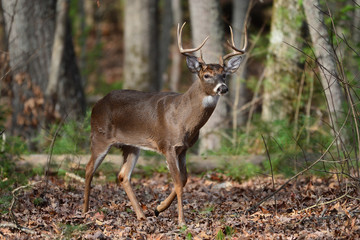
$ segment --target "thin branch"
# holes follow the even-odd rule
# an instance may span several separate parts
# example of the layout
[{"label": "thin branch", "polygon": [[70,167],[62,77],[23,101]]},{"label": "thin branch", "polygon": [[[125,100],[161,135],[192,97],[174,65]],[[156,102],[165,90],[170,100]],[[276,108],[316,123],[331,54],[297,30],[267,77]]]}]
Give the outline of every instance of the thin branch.
[{"label": "thin branch", "polygon": [[317,203],[313,205],[299,211],[298,211],[299,213],[302,212],[306,211],[313,208],[321,206],[330,204],[339,200],[347,196],[348,196],[348,191],[344,193],[344,194],[337,198],[333,199],[332,200],[320,203]]},{"label": "thin branch", "polygon": [[19,225],[15,216],[13,212],[13,208],[15,204],[17,199],[16,192],[18,192],[18,191],[26,188],[31,187],[37,184],[43,182],[41,181],[43,180],[39,181],[25,185],[26,186],[21,186],[17,188],[12,191],[12,196],[13,196],[9,209],[9,213],[11,218],[16,225],[19,228],[25,228]]},{"label": "thin branch", "polygon": [[[263,135],[261,135],[261,136],[263,140],[266,151],[267,156],[270,164],[271,175],[272,179],[273,191],[275,190],[275,184],[273,170],[271,159],[268,149],[266,142]],[[275,208],[276,214],[277,212],[277,202],[276,195],[274,195]]]},{"label": "thin branch", "polygon": [[[61,121],[58,127],[57,128],[53,138],[50,145],[50,151],[48,155],[46,167],[45,171],[45,175],[46,179],[48,178],[48,174],[52,157],[54,145],[59,132],[62,126],[67,118],[69,114],[67,114]],[[48,181],[46,181],[46,184],[44,190],[45,192],[47,189]]]},{"label": "thin branch", "polygon": [[324,156],[328,153],[330,149],[337,140],[339,137],[339,133],[344,126],[344,124],[343,124],[340,129],[336,136],[322,155],[314,162],[306,168],[295,175],[289,179],[281,186],[275,191],[272,193],[268,195],[252,206],[246,210],[246,213],[248,213],[251,211],[252,211],[257,208],[263,203],[279,192],[283,189],[292,181],[309,170],[319,162],[321,161]]},{"label": "thin branch", "polygon": [[12,223],[8,222],[4,222],[0,224],[0,228],[10,228],[17,229],[26,233],[31,234],[36,234],[36,232],[35,231],[25,227],[23,227],[19,225]]}]

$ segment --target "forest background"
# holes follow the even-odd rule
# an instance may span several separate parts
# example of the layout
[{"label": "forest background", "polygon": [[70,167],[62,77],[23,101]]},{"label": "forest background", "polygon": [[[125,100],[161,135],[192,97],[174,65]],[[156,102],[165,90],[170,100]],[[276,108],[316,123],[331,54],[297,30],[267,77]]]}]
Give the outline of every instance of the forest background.
[{"label": "forest background", "polygon": [[[2,0],[0,7],[0,161],[1,201],[9,208],[12,197],[9,191],[37,176],[47,176],[55,173],[59,179],[70,173],[84,177],[84,163],[78,160],[82,154],[89,154],[90,120],[91,108],[96,101],[113,89],[133,89],[145,91],[169,91],[184,92],[194,80],[176,46],[176,24],[187,22],[183,39],[186,46],[196,46],[209,34],[210,39],[203,49],[203,57],[206,63],[218,63],[218,57],[229,51],[225,41],[229,38],[229,25],[233,27],[236,47],[242,46],[244,27],[246,21],[249,44],[245,62],[234,76],[228,79],[230,93],[221,99],[210,121],[202,129],[199,142],[191,151],[188,162],[201,161],[205,167],[192,167],[193,172],[206,172],[211,161],[216,161],[211,171],[237,182],[256,177],[280,174],[292,180],[305,173],[338,180],[340,194],[349,193],[349,184],[358,195],[360,139],[359,126],[359,83],[360,6],[357,0],[252,0],[203,0],[195,1],[170,0],[117,0],[38,0],[34,1],[16,0]],[[140,166],[139,174],[148,177],[155,173],[165,173],[164,161],[152,152],[143,152],[144,165]],[[46,163],[25,168],[22,166],[35,154],[45,154]],[[116,174],[111,167],[100,169],[100,176],[106,175],[106,181],[115,182]],[[51,161],[53,155],[67,155],[62,162]],[[5,206],[2,213],[9,214]],[[278,189],[273,185],[272,194]]]}]

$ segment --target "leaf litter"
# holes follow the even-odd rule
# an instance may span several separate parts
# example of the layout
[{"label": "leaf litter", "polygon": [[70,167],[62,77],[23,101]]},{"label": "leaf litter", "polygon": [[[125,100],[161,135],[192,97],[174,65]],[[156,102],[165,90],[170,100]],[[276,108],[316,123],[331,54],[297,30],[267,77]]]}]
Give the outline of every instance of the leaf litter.
[{"label": "leaf litter", "polygon": [[[66,180],[56,177],[51,177],[18,194],[16,203],[12,210],[20,227],[31,230],[25,231],[16,227],[9,213],[2,214],[0,227],[0,237],[7,239],[41,239],[45,238],[78,239],[355,239],[360,238],[359,200],[358,190],[355,186],[339,183],[335,177],[326,178],[303,176],[288,185],[273,197],[251,212],[246,212],[250,207],[272,192],[273,188],[271,177],[256,177],[241,183],[234,181],[221,173],[209,173],[203,176],[190,176],[184,191],[184,213],[188,225],[181,227],[177,226],[177,214],[176,201],[156,218],[153,211],[158,204],[170,194],[172,186],[170,174],[156,173],[150,178],[136,178],[131,181],[138,199],[147,218],[145,221],[138,221],[124,190],[114,182],[102,184],[95,181],[92,188],[90,200],[90,212],[82,214],[83,184],[77,181]],[[276,187],[280,187],[287,180],[281,177],[276,177]],[[39,176],[29,181],[39,181]]]}]

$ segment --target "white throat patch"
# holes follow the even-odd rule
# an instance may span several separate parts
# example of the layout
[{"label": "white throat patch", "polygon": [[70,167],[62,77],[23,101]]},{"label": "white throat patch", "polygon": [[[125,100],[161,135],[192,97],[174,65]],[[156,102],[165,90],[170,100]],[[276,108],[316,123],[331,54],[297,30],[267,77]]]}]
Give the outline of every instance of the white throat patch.
[{"label": "white throat patch", "polygon": [[204,108],[211,107],[217,106],[215,105],[217,104],[219,97],[219,95],[213,96],[209,95],[209,96],[204,97],[202,101],[202,104]]}]

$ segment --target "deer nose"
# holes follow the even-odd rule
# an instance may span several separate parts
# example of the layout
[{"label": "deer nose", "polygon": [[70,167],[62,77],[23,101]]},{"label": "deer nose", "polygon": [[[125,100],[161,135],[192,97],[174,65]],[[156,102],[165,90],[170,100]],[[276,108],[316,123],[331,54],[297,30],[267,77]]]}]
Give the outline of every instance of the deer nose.
[{"label": "deer nose", "polygon": [[228,87],[224,84],[220,84],[216,89],[216,94],[221,95],[223,95],[227,93],[228,91]]}]

